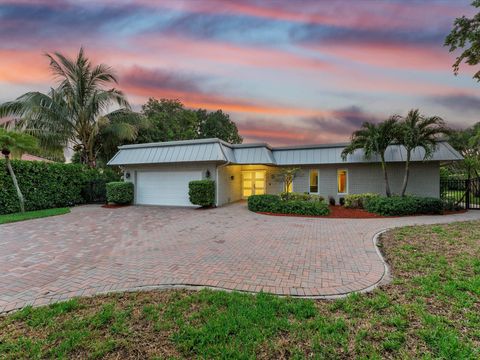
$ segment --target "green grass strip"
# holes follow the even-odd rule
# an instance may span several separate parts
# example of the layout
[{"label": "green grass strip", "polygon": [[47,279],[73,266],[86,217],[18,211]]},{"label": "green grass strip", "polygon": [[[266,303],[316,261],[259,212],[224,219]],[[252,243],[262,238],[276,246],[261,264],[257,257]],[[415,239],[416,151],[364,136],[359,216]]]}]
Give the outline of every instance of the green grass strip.
[{"label": "green grass strip", "polygon": [[12,214],[0,215],[0,224],[2,224],[21,221],[40,218],[53,216],[66,214],[70,212],[70,208],[52,208],[54,209],[49,209],[33,211],[29,211],[24,213],[16,213]]}]

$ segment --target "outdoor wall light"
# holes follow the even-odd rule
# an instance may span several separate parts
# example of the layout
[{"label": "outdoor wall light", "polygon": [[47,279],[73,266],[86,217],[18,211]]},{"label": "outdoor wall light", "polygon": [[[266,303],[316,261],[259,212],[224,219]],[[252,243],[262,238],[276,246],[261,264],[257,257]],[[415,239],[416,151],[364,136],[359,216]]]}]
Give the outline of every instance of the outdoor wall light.
[{"label": "outdoor wall light", "polygon": [[130,178],[130,173],[128,172],[126,173],[125,174],[125,178],[128,179]]},{"label": "outdoor wall light", "polygon": [[234,179],[234,175],[230,175],[232,176],[230,177],[233,182]]},{"label": "outdoor wall light", "polygon": [[211,174],[209,170],[207,168],[205,175],[206,173],[206,178],[210,178]]}]

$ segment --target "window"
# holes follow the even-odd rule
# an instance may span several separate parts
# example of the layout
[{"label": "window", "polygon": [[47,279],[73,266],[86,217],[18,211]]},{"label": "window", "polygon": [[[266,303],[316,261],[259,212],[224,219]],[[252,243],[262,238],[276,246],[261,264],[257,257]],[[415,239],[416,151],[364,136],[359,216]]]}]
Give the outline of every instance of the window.
[{"label": "window", "polygon": [[312,193],[318,193],[318,170],[311,170],[310,173],[310,177],[309,192]]},{"label": "window", "polygon": [[348,189],[348,185],[347,180],[348,182],[347,170],[339,170],[338,169],[337,174],[338,194],[343,194],[347,193]]}]

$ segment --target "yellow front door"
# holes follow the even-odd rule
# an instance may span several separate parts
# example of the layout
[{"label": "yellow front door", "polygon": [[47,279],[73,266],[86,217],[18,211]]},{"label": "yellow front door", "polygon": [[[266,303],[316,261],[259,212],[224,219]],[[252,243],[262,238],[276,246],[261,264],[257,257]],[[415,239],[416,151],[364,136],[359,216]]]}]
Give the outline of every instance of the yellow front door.
[{"label": "yellow front door", "polygon": [[247,198],[252,195],[265,194],[266,182],[266,176],[265,171],[244,171],[242,174],[242,194],[243,198]]}]

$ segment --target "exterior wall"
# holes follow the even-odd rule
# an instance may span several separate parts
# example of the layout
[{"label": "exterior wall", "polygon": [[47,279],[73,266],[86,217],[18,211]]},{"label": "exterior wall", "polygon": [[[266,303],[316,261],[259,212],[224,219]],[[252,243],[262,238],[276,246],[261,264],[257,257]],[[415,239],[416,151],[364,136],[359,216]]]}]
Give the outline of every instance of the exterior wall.
[{"label": "exterior wall", "polygon": [[[309,192],[309,173],[310,169],[317,169],[319,172],[319,195],[326,197],[333,196],[336,200],[345,195],[337,194],[337,170],[345,169],[348,173],[348,194],[354,194],[370,192],[384,194],[385,190],[383,175],[380,164],[339,164],[337,165],[326,165],[302,167],[300,171],[295,178],[293,187],[295,192]],[[407,190],[408,194],[424,196],[440,197],[440,181],[439,162],[416,162],[411,164],[410,175]],[[392,193],[400,194],[404,173],[404,163],[388,163],[387,166],[390,186]]]},{"label": "exterior wall", "polygon": [[217,196],[217,206],[219,206],[233,202],[241,200],[242,196],[241,190],[241,165],[230,165],[226,166],[219,166],[217,169],[218,173]]},{"label": "exterior wall", "polygon": [[[199,163],[183,163],[161,164],[130,165],[124,167],[124,177],[125,181],[133,182],[135,186],[135,199],[134,203],[136,203],[136,177],[137,179],[136,173],[139,171],[151,171],[170,170],[201,171],[203,179],[207,179],[207,169],[210,173],[210,179],[215,180],[216,168],[216,164],[211,162]],[[126,175],[128,172],[130,176],[127,180]]]}]

